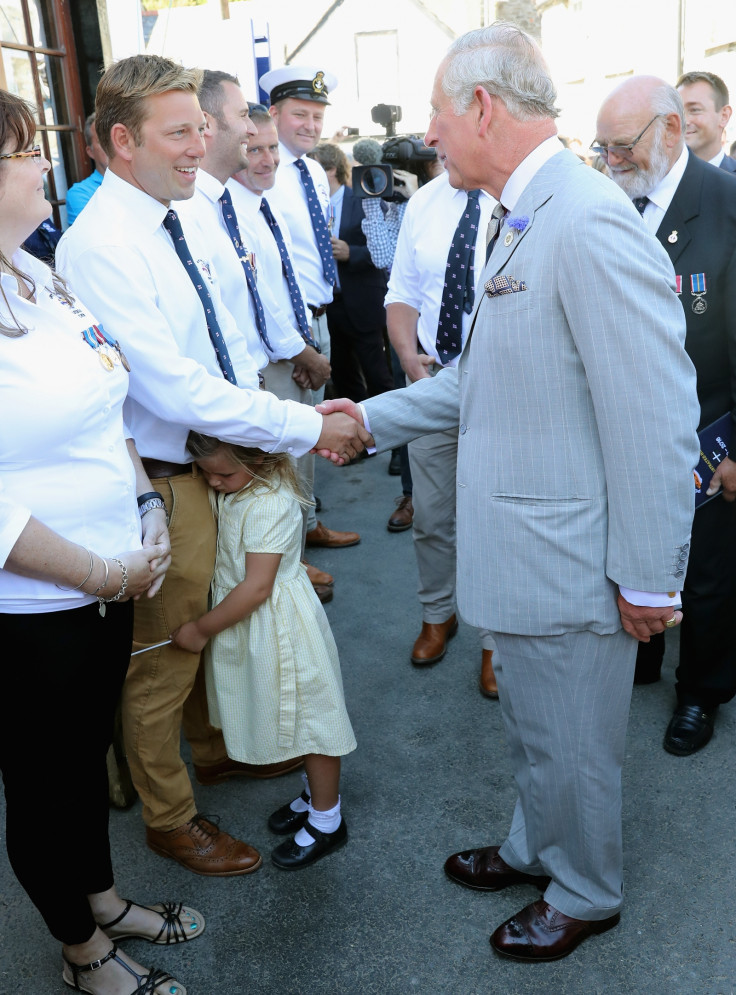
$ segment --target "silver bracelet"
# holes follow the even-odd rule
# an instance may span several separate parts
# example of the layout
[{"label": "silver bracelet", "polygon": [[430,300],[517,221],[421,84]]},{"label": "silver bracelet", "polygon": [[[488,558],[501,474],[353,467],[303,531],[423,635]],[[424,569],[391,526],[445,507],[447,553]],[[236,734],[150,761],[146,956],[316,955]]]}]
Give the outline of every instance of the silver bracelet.
[{"label": "silver bracelet", "polygon": [[105,570],[105,574],[103,582],[92,592],[92,596],[97,596],[99,591],[103,589],[107,585],[109,577],[109,566],[106,558],[102,558]]},{"label": "silver bracelet", "polygon": [[89,555],[90,563],[89,569],[87,574],[81,583],[74,587],[69,588],[58,584],[54,586],[63,591],[78,591],[87,583],[92,573],[94,564],[93,555],[90,549],[86,547],[84,547]]},{"label": "silver bracelet", "polygon": [[108,599],[98,597],[99,613],[103,618],[106,613],[106,604],[118,601],[125,593],[128,583],[128,573],[125,565],[122,560],[116,557],[110,558],[119,565],[122,573],[121,586],[116,595]]}]

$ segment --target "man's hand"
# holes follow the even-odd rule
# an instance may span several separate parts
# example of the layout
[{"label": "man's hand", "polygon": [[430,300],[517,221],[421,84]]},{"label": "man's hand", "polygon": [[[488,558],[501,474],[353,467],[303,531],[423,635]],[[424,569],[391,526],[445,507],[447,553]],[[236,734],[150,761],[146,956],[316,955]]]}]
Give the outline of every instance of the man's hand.
[{"label": "man's hand", "polygon": [[373,446],[373,438],[364,428],[357,409],[353,402],[347,401],[356,411],[352,416],[339,409],[342,402],[329,401],[324,403],[331,406],[332,413],[323,414],[323,428],[314,450],[317,454],[339,464],[347,462],[368,446]]},{"label": "man's hand", "polygon": [[618,605],[623,627],[632,636],[642,642],[649,642],[650,636],[662,632],[667,628],[675,627],[664,624],[674,618],[677,625],[682,621],[683,615],[680,610],[675,610],[671,607],[653,607],[632,605],[619,594],[618,599]]},{"label": "man's hand", "polygon": [[407,377],[412,383],[420,379],[429,377],[431,368],[436,362],[434,357],[421,353],[416,352],[404,357],[400,357],[402,368]]},{"label": "man's hand", "polygon": [[393,168],[394,186],[397,191],[408,200],[418,189],[418,177],[414,174],[405,170]]},{"label": "man's hand", "polygon": [[722,496],[725,501],[732,502],[736,499],[736,463],[726,456],[718,466],[712,478],[706,493],[709,496],[717,493],[720,487],[722,489]]},{"label": "man's hand", "polygon": [[350,246],[345,241],[332,236],[331,241],[333,256],[337,262],[348,262],[350,255]]},{"label": "man's hand", "polygon": [[329,379],[331,372],[331,368],[329,360],[310,346],[305,346],[301,353],[292,358],[295,368],[291,377],[303,387],[308,387],[314,390],[319,390]]}]

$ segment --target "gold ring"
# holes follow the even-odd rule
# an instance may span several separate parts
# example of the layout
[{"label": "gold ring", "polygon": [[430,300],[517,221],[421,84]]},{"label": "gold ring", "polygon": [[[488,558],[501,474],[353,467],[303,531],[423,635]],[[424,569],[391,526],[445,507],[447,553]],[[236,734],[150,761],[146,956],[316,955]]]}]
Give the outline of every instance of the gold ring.
[{"label": "gold ring", "polygon": [[672,618],[671,619],[664,622],[665,627],[670,628],[674,627],[677,623],[677,619],[675,615],[674,614]]}]

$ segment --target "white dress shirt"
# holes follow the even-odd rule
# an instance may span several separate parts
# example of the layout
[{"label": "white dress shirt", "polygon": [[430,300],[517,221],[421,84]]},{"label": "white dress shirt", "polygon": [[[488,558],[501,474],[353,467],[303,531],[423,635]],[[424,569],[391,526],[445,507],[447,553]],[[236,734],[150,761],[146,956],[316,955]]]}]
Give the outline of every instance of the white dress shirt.
[{"label": "white dress shirt", "polygon": [[708,160],[710,164],[720,169],[721,162],[725,156],[725,152],[722,148],[712,159]]},{"label": "white dress shirt", "polygon": [[[0,318],[5,326],[14,322],[8,309],[27,333],[16,338],[0,334],[0,365],[2,369],[0,457],[0,566],[4,564],[31,516],[69,540],[81,544],[103,557],[141,548],[141,526],[136,504],[135,473],[125,442],[122,409],[128,386],[128,375],[120,363],[107,370],[80,333],[97,321],[77,300],[72,306],[55,293],[48,266],[21,250],[13,258],[14,264],[36,282],[35,302],[19,296],[16,278],[1,273]],[[25,577],[0,569],[0,612],[28,613],[64,610],[96,601],[80,591],[62,591],[52,582]]]},{"label": "white dress shirt", "polygon": [[[283,274],[281,259],[277,244],[269,225],[260,209],[262,196],[254,193],[235,180],[230,178],[226,185],[231,196],[243,240],[249,251],[255,252],[259,289],[265,314],[269,339],[275,346],[275,337],[280,335],[282,355],[275,358],[291,359],[303,351],[305,343],[300,335],[286,279]],[[293,249],[286,221],[275,206],[269,202],[269,206],[281,232],[293,266]],[[311,317],[304,292],[299,282],[299,275],[293,267],[305,308],[307,320],[311,323]]]},{"label": "white dress shirt", "polygon": [[[332,286],[324,277],[322,262],[317,246],[304,188],[299,169],[294,165],[296,158],[283,144],[279,143],[280,164],[276,174],[276,182],[267,198],[269,205],[277,207],[286,220],[291,236],[293,248],[293,263],[306,293],[308,305],[319,307],[332,301]],[[326,222],[329,216],[330,191],[326,173],[320,164],[308,157],[301,157],[311,175]]]},{"label": "white dress shirt", "polygon": [[[385,304],[401,302],[409,305],[419,312],[417,332],[419,342],[426,354],[433,357],[437,365],[441,365],[437,356],[436,339],[448,254],[458,222],[467,205],[467,192],[450,187],[447,172],[442,174],[420,188],[409,200],[399,234]],[[478,293],[485,264],[485,233],[496,201],[482,190],[478,201],[481,209],[475,256],[475,288]],[[463,345],[470,327],[470,316],[463,313]],[[456,366],[459,356],[445,365]]]},{"label": "white dress shirt", "polygon": [[121,342],[132,367],[125,417],[142,456],[179,463],[191,461],[185,445],[190,428],[238,444],[302,455],[314,446],[321,430],[321,417],[310,407],[280,400],[255,388],[254,367],[243,336],[220,300],[216,272],[204,240],[194,234],[194,225],[188,225],[187,243],[211,293],[239,386],[234,386],[223,378],[208,334],[203,306],[162,222],[168,208],[108,169],[97,194],[57,245],[56,266],[104,323],[109,333]]},{"label": "white dress shirt", "polygon": [[680,155],[672,167],[659,183],[648,195],[648,201],[642,215],[647,228],[655,235],[668,209],[685,172],[689,156],[689,149],[685,145]]},{"label": "white dress shirt", "polygon": [[[219,199],[226,187],[213,176],[200,168],[197,174],[195,195],[189,200],[176,203],[176,208],[181,218],[186,237],[188,221],[194,220],[205,235],[211,258],[218,276],[221,297],[225,306],[235,320],[246,341],[248,351],[258,370],[263,370],[271,360],[289,358],[295,354],[293,337],[279,328],[267,329],[271,350],[266,347],[257,330],[255,305],[249,290],[241,261],[225,224]],[[247,242],[241,229],[241,236],[245,251],[255,252],[255,274],[259,296],[262,300],[269,290],[255,248]]]}]

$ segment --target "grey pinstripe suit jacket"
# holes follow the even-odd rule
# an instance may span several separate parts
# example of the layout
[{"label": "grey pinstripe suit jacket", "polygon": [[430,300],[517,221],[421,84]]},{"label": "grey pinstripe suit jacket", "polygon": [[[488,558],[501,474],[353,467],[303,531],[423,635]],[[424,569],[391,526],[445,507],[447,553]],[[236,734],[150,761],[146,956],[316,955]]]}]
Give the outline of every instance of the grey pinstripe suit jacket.
[{"label": "grey pinstripe suit jacket", "polygon": [[692,470],[698,458],[695,374],[683,347],[685,326],[669,260],[618,186],[563,150],[544,164],[523,192],[513,215],[529,224],[506,245],[507,226],[501,232],[483,278],[502,273],[525,282],[527,290],[494,297],[479,294],[472,332],[457,368],[364,402],[376,444],[381,451],[420,435],[460,425],[457,483],[458,605],[466,622],[500,632],[539,635],[585,630],[609,634],[621,626],[616,604],[617,583],[642,592],[681,590],[687,560],[694,496]]}]

